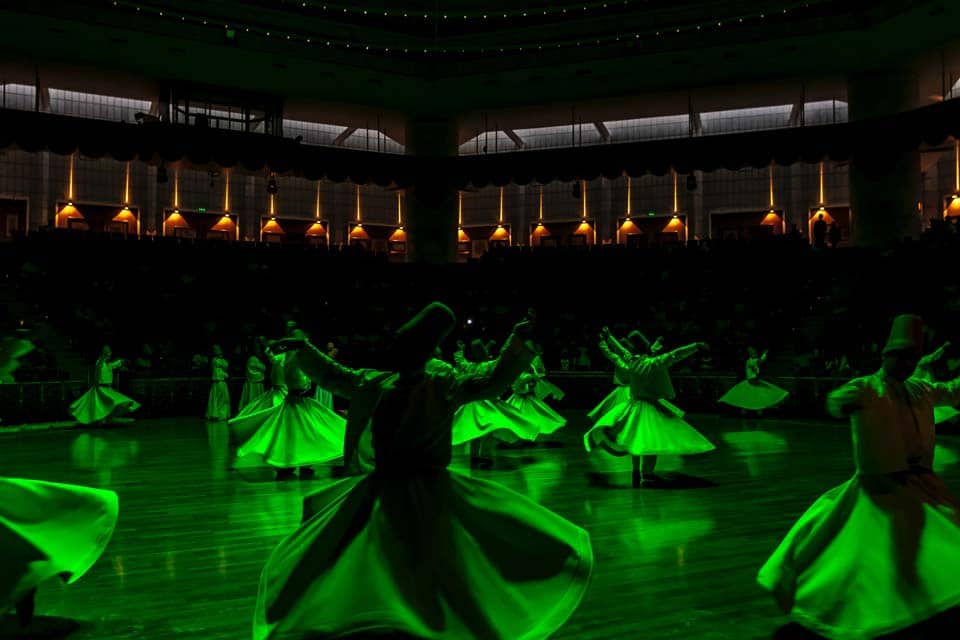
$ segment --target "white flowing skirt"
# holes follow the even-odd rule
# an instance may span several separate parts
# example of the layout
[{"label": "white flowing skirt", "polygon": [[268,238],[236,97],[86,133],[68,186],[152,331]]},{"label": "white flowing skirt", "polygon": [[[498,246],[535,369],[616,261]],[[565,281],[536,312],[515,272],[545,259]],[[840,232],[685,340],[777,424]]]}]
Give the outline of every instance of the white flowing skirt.
[{"label": "white flowing skirt", "polygon": [[278,468],[290,468],[327,462],[342,456],[346,422],[344,418],[309,397],[287,396],[280,405],[230,421],[230,428],[236,442],[240,443],[238,457],[253,455],[260,456],[266,464]]},{"label": "white flowing skirt", "polygon": [[48,579],[59,577],[69,583],[78,579],[100,558],[112,535],[118,518],[118,496],[111,491],[72,485],[24,479],[0,477],[0,587],[0,615],[5,612],[22,597]]},{"label": "white flowing skirt", "polygon": [[70,414],[81,424],[93,424],[111,418],[120,417],[137,410],[140,406],[138,402],[107,386],[94,386],[76,400],[70,406]]},{"label": "white flowing skirt", "polygon": [[682,418],[665,413],[656,405],[645,400],[632,399],[613,408],[598,418],[597,422],[584,436],[585,447],[589,452],[593,444],[600,444],[615,455],[686,455],[702,453],[716,449],[714,445]]},{"label": "white flowing skirt", "polygon": [[363,476],[342,480],[305,499],[303,524],[274,549],[262,573],[253,624],[253,640],[334,637],[368,633],[401,633],[424,639],[540,640],[548,638],[574,613],[587,589],[594,560],[588,533],[560,516],[497,483],[481,480],[445,470],[394,477]]},{"label": "white flowing skirt", "polygon": [[833,640],[866,639],[900,630],[960,604],[960,513],[956,502],[937,475],[910,475],[903,485],[892,484],[882,492],[867,492],[858,476],[822,495],[799,519],[757,574],[759,584],[773,594],[780,607],[803,625]]}]

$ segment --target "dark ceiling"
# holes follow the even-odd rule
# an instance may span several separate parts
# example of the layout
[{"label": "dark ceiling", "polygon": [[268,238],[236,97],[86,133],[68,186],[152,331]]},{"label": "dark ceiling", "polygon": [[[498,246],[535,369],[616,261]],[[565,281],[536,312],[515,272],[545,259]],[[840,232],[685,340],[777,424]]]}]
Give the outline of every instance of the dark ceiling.
[{"label": "dark ceiling", "polygon": [[840,0],[651,0],[559,2],[405,0],[401,2],[298,2],[286,0],[68,0],[29,3],[0,1],[0,22],[6,25],[0,46],[10,58],[68,62],[141,74],[160,80],[189,81],[274,94],[286,98],[329,100],[407,112],[461,112],[639,94],[653,91],[777,78],[838,74],[887,68],[957,38],[960,3],[946,1]]},{"label": "dark ceiling", "polygon": [[148,12],[166,10],[168,20],[198,20],[202,23],[232,24],[245,33],[247,28],[262,34],[294,39],[346,49],[351,48],[372,56],[405,57],[438,61],[437,54],[456,60],[481,60],[499,57],[499,53],[535,55],[544,48],[580,47],[614,49],[636,46],[631,40],[665,38],[670,32],[723,32],[725,38],[735,38],[738,30],[759,26],[770,31],[801,21],[832,19],[842,15],[868,17],[864,11],[877,4],[868,0],[751,0],[747,1],[685,0],[640,0],[561,2],[470,2],[408,1],[400,3],[307,2],[287,0],[245,0],[237,2],[116,2],[119,11]]}]

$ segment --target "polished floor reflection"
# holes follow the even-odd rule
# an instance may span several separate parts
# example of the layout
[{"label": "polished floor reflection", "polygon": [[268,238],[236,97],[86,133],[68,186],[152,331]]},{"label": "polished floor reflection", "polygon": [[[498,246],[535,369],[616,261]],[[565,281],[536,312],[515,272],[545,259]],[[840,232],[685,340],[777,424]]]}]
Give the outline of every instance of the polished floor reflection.
[{"label": "polished floor reflection", "polygon": [[[848,428],[841,422],[744,420],[694,414],[689,421],[719,446],[715,452],[688,458],[664,458],[659,465],[667,481],[648,489],[630,489],[629,460],[583,452],[581,417],[571,414],[568,427],[551,436],[565,445],[499,450],[495,468],[471,473],[504,483],[590,530],[597,559],[594,580],[579,610],[556,637],[584,640],[618,638],[769,638],[787,621],[754,583],[755,572],[796,518],[825,490],[846,480],[853,470]],[[275,482],[271,471],[254,467],[236,467],[224,424],[182,419],[141,421],[108,429],[62,430],[0,435],[0,474],[111,488],[120,494],[120,519],[112,542],[100,562],[75,585],[44,584],[37,597],[38,624],[55,638],[70,629],[69,638],[114,640],[134,638],[232,640],[248,638],[259,573],[271,548],[298,523],[302,497],[329,482],[329,469],[320,468],[315,479]],[[937,471],[960,493],[960,437],[942,437],[937,450]],[[9,617],[0,622],[0,637],[13,637],[14,621]]]}]

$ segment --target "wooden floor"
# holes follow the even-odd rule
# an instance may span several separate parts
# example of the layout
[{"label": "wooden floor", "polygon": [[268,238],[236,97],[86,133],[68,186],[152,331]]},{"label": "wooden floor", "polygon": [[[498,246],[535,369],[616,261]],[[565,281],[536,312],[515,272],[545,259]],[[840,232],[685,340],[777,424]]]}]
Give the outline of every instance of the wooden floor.
[{"label": "wooden floor", "polygon": [[[500,482],[542,503],[591,532],[596,559],[594,578],[581,607],[556,637],[584,640],[622,638],[730,639],[769,638],[787,621],[754,582],[757,569],[800,513],[825,490],[846,480],[853,472],[848,430],[844,423],[762,419],[746,420],[695,414],[688,419],[718,445],[717,451],[698,457],[662,460],[661,468],[674,474],[671,488],[629,489],[629,461],[583,452],[580,417],[573,415],[569,426],[557,434],[565,446],[498,452],[497,468],[473,474]],[[0,474],[111,488],[120,494],[120,522],[106,553],[88,574],[75,584],[45,583],[36,599],[41,628],[61,637],[69,619],[75,622],[70,639],[174,639],[235,640],[248,638],[259,574],[270,549],[297,525],[302,497],[328,483],[329,469],[320,468],[316,479],[276,482],[269,470],[230,471],[232,456],[225,425],[182,420],[145,420],[109,429],[60,429],[0,436]],[[960,490],[960,438],[947,436],[938,445],[937,466],[947,483]],[[0,623],[0,637],[11,637],[12,617]]]}]

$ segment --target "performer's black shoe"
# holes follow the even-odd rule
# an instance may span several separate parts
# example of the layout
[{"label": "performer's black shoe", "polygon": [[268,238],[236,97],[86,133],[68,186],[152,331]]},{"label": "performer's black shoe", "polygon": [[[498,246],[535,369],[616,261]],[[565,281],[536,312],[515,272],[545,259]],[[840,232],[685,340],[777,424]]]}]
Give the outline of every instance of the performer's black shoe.
[{"label": "performer's black shoe", "polygon": [[296,468],[276,468],[276,480],[284,480],[293,478],[295,476]]},{"label": "performer's black shoe", "polygon": [[33,589],[16,602],[15,606],[17,618],[21,627],[28,627],[33,618],[35,607],[35,601],[36,589]]},{"label": "performer's black shoe", "polygon": [[299,475],[300,479],[312,479],[316,474],[313,468],[308,466],[304,466],[299,468]]}]

